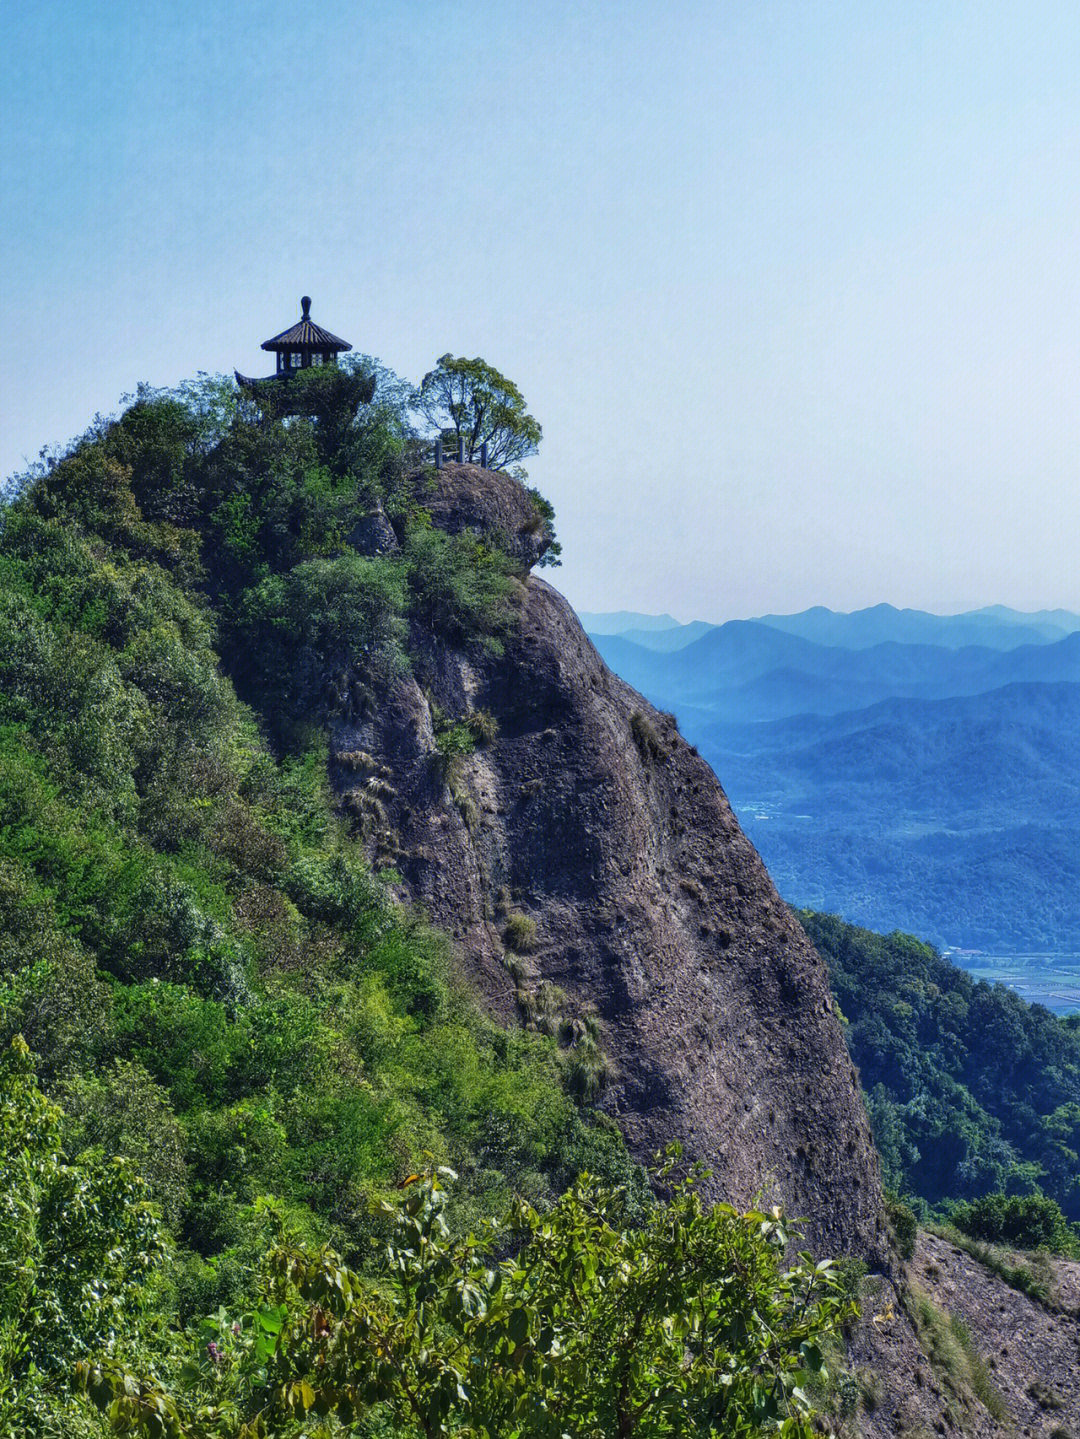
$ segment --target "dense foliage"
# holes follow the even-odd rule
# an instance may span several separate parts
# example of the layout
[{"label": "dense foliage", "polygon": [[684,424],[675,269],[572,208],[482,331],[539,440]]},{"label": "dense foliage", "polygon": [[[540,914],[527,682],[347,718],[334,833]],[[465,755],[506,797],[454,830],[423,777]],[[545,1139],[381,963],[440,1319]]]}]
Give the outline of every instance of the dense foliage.
[{"label": "dense foliage", "polygon": [[[802,1254],[792,1268],[782,1262],[789,1235],[778,1213],[740,1215],[725,1204],[706,1209],[696,1191],[696,1174],[675,1186],[642,1227],[629,1225],[625,1194],[583,1176],[545,1215],[519,1200],[501,1224],[486,1225],[478,1238],[454,1240],[445,1222],[442,1172],[408,1178],[404,1200],[384,1207],[394,1221],[378,1285],[359,1277],[330,1250],[281,1245],[270,1255],[257,1308],[238,1319],[222,1313],[198,1334],[172,1388],[132,1375],[117,1359],[82,1366],[83,1382],[119,1432],[148,1435],[266,1436],[292,1432],[293,1422],[358,1426],[365,1433],[510,1439],[603,1439],[755,1435],[767,1430],[795,1436],[817,1433],[805,1384],[825,1378],[822,1346],[855,1311],[837,1271]],[[674,1156],[661,1178],[671,1181]]]},{"label": "dense foliage", "polygon": [[1029,1005],[1006,987],[975,980],[920,941],[899,933],[884,936],[845,924],[835,917],[800,911],[799,918],[827,963],[852,1057],[858,1066],[887,1183],[900,1192],[933,1205],[997,1193],[1048,1195],[1072,1222],[1080,1220],[1080,1029],[1038,1005]]},{"label": "dense foliage", "polygon": [[84,1421],[70,1395],[73,1364],[106,1353],[116,1362],[145,1351],[151,1277],[163,1251],[160,1223],[143,1184],[129,1163],[91,1151],[73,1163],[66,1159],[60,1142],[61,1110],[36,1087],[26,1044],[18,1037],[0,1059],[0,1435],[16,1437],[39,1431],[70,1435],[82,1432]]}]

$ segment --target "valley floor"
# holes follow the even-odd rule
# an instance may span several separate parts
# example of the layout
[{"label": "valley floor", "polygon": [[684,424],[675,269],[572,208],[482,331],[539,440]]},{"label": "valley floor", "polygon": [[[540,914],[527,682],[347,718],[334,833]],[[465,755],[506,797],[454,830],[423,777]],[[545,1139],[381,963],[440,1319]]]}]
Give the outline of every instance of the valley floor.
[{"label": "valley floor", "polygon": [[1080,955],[992,955],[988,954],[968,955],[954,953],[947,956],[976,979],[1004,983],[1028,1003],[1038,1003],[1060,1016],[1080,1011]]}]

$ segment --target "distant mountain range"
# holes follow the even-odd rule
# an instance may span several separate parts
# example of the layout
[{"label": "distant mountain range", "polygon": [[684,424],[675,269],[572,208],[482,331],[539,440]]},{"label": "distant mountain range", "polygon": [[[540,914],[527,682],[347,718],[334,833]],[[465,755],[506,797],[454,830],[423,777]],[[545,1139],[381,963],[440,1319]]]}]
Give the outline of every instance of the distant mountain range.
[{"label": "distant mountain range", "polygon": [[582,611],[577,614],[589,634],[622,634],[629,631],[666,632],[688,628],[669,615],[654,616],[635,612],[621,611],[606,613],[592,613]]},{"label": "distant mountain range", "polygon": [[681,648],[668,651],[648,648],[621,635],[595,635],[593,639],[608,664],[655,703],[707,712],[712,719],[729,722],[764,721],[802,714],[831,715],[869,706],[890,698],[938,699],[979,694],[1015,683],[1080,682],[1080,629],[1055,640],[1021,644],[1010,648],[968,645],[960,648],[892,640],[858,648],[825,645],[773,627],[762,621],[733,621],[712,629]]},{"label": "distant mountain range", "polygon": [[[1023,613],[998,605],[954,615],[944,615],[881,604],[845,614],[819,606],[791,615],[765,615],[751,621],[824,645],[860,649],[887,642],[928,644],[950,648],[977,645],[1007,650],[1021,644],[1052,642],[1080,629],[1080,616],[1061,610]],[[591,636],[616,635],[649,648],[668,650],[681,648],[722,625],[699,621],[682,624],[669,615],[655,616],[623,611],[610,613],[578,613],[584,627]]]},{"label": "distant mountain range", "polygon": [[887,805],[894,826],[920,827],[932,814],[944,815],[952,828],[1008,822],[1021,813],[1027,823],[1052,825],[1080,812],[1080,686],[1069,684],[1013,684],[978,696],[932,701],[891,699],[862,710],[825,717],[801,717],[754,725],[717,725],[705,728],[698,741],[715,759],[729,789],[824,820],[849,812],[851,821],[871,828]]},{"label": "distant mountain range", "polygon": [[714,767],[785,898],[879,929],[905,928],[943,945],[999,950],[1080,952],[1080,617],[1062,610],[1023,614],[1000,606],[946,617],[883,605],[846,615],[822,609],[726,624],[649,626],[642,615],[586,617],[626,628],[589,631],[608,664],[662,709],[675,711],[683,730]]},{"label": "distant mountain range", "polygon": [[953,648],[975,645],[1007,650],[1021,644],[1052,642],[1080,629],[1080,617],[1062,610],[1021,613],[999,605],[948,616],[883,604],[858,611],[841,614],[819,606],[795,615],[766,615],[759,622],[821,644],[861,649],[884,643],[923,644]]}]

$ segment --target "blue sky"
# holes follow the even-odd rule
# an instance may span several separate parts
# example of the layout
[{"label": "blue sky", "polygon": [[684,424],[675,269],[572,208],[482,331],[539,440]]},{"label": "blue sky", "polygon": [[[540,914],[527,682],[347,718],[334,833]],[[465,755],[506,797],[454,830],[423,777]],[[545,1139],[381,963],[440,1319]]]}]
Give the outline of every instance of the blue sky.
[{"label": "blue sky", "polygon": [[483,355],[519,383],[546,433],[531,475],[555,502],[566,555],[554,579],[582,609],[636,608],[714,620],[823,603],[843,610],[883,600],[946,610],[984,603],[1080,608],[1080,14],[1068,4],[754,3],[735,4],[297,3],[40,3],[7,9],[0,73],[0,178],[7,220],[0,235],[0,466],[5,473],[116,404],[141,379],[168,385],[201,370],[258,369],[260,341],[294,320],[301,292],[312,294],[314,318],[416,381],[442,352]]}]

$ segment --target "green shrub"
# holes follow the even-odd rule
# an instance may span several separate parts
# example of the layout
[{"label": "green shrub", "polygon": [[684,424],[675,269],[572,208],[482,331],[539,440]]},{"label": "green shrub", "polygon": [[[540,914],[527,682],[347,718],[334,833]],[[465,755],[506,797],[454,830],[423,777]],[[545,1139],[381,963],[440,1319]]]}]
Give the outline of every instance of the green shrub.
[{"label": "green shrub", "polygon": [[422,1024],[434,1022],[443,1012],[449,998],[449,946],[444,936],[416,921],[405,920],[387,927],[384,933],[367,950],[362,961],[365,971],[377,973],[400,1009]]},{"label": "green shrub", "polygon": [[436,749],[445,761],[449,762],[456,758],[467,756],[475,751],[477,742],[473,729],[465,721],[447,722],[436,728],[435,735]]},{"label": "green shrub", "polygon": [[283,1119],[288,1140],[285,1168],[289,1181],[289,1192],[318,1212],[340,1218],[364,1209],[364,1183],[382,1187],[393,1181],[407,1153],[394,1140],[405,1115],[391,1095],[377,1096],[369,1089],[343,1078],[332,1084],[296,1090],[283,1109]]},{"label": "green shrub", "polygon": [[479,808],[463,781],[463,760],[475,752],[476,748],[494,738],[498,730],[497,722],[488,711],[478,711],[467,714],[458,720],[450,719],[429,694],[429,700],[435,739],[435,767],[442,780],[448,786],[452,798],[470,834],[476,829],[479,819]]},{"label": "green shrub", "polygon": [[977,1239],[1027,1250],[1045,1248],[1057,1253],[1073,1256],[1080,1254],[1080,1236],[1074,1226],[1069,1225],[1056,1201],[1042,1194],[1008,1195],[996,1193],[968,1202],[958,1202],[948,1206],[949,1220],[962,1232]]},{"label": "green shrub", "polygon": [[885,1191],[885,1211],[892,1239],[901,1258],[909,1260],[913,1257],[917,1232],[917,1219],[911,1208],[894,1194]]},{"label": "green shrub", "polygon": [[630,717],[630,730],[643,760],[650,762],[660,761],[665,758],[665,752],[661,741],[649,719],[639,711],[634,711]]},{"label": "green shrub", "polygon": [[[81,1377],[92,1399],[128,1432],[158,1434],[163,1420],[180,1434],[194,1422],[212,1434],[258,1413],[266,1436],[283,1435],[308,1416],[333,1415],[344,1423],[393,1421],[401,1434],[529,1434],[537,1439],[587,1433],[654,1439],[677,1432],[752,1435],[775,1429],[796,1439],[809,1439],[817,1430],[807,1383],[824,1373],[824,1353],[852,1311],[827,1262],[785,1261],[789,1231],[780,1213],[740,1215],[728,1205],[704,1205],[697,1191],[701,1173],[678,1183],[669,1164],[660,1177],[669,1195],[637,1226],[627,1213],[626,1195],[584,1177],[544,1213],[518,1200],[502,1223],[461,1241],[451,1237],[446,1220],[445,1169],[411,1178],[386,1215],[390,1230],[377,1286],[345,1268],[335,1252],[283,1242],[269,1258],[269,1291],[261,1311],[232,1326],[226,1313],[203,1324],[172,1393],[110,1360],[82,1366]],[[224,1397],[201,1361],[208,1337],[231,1381]]]},{"label": "green shrub", "polygon": [[503,939],[508,948],[517,954],[529,954],[536,948],[538,940],[538,927],[535,919],[520,912],[512,912],[507,916],[503,932]]},{"label": "green shrub", "polygon": [[477,641],[497,653],[513,621],[518,590],[511,562],[503,552],[466,533],[452,536],[438,529],[419,526],[410,529],[404,550],[411,614],[439,633],[458,642]]}]

